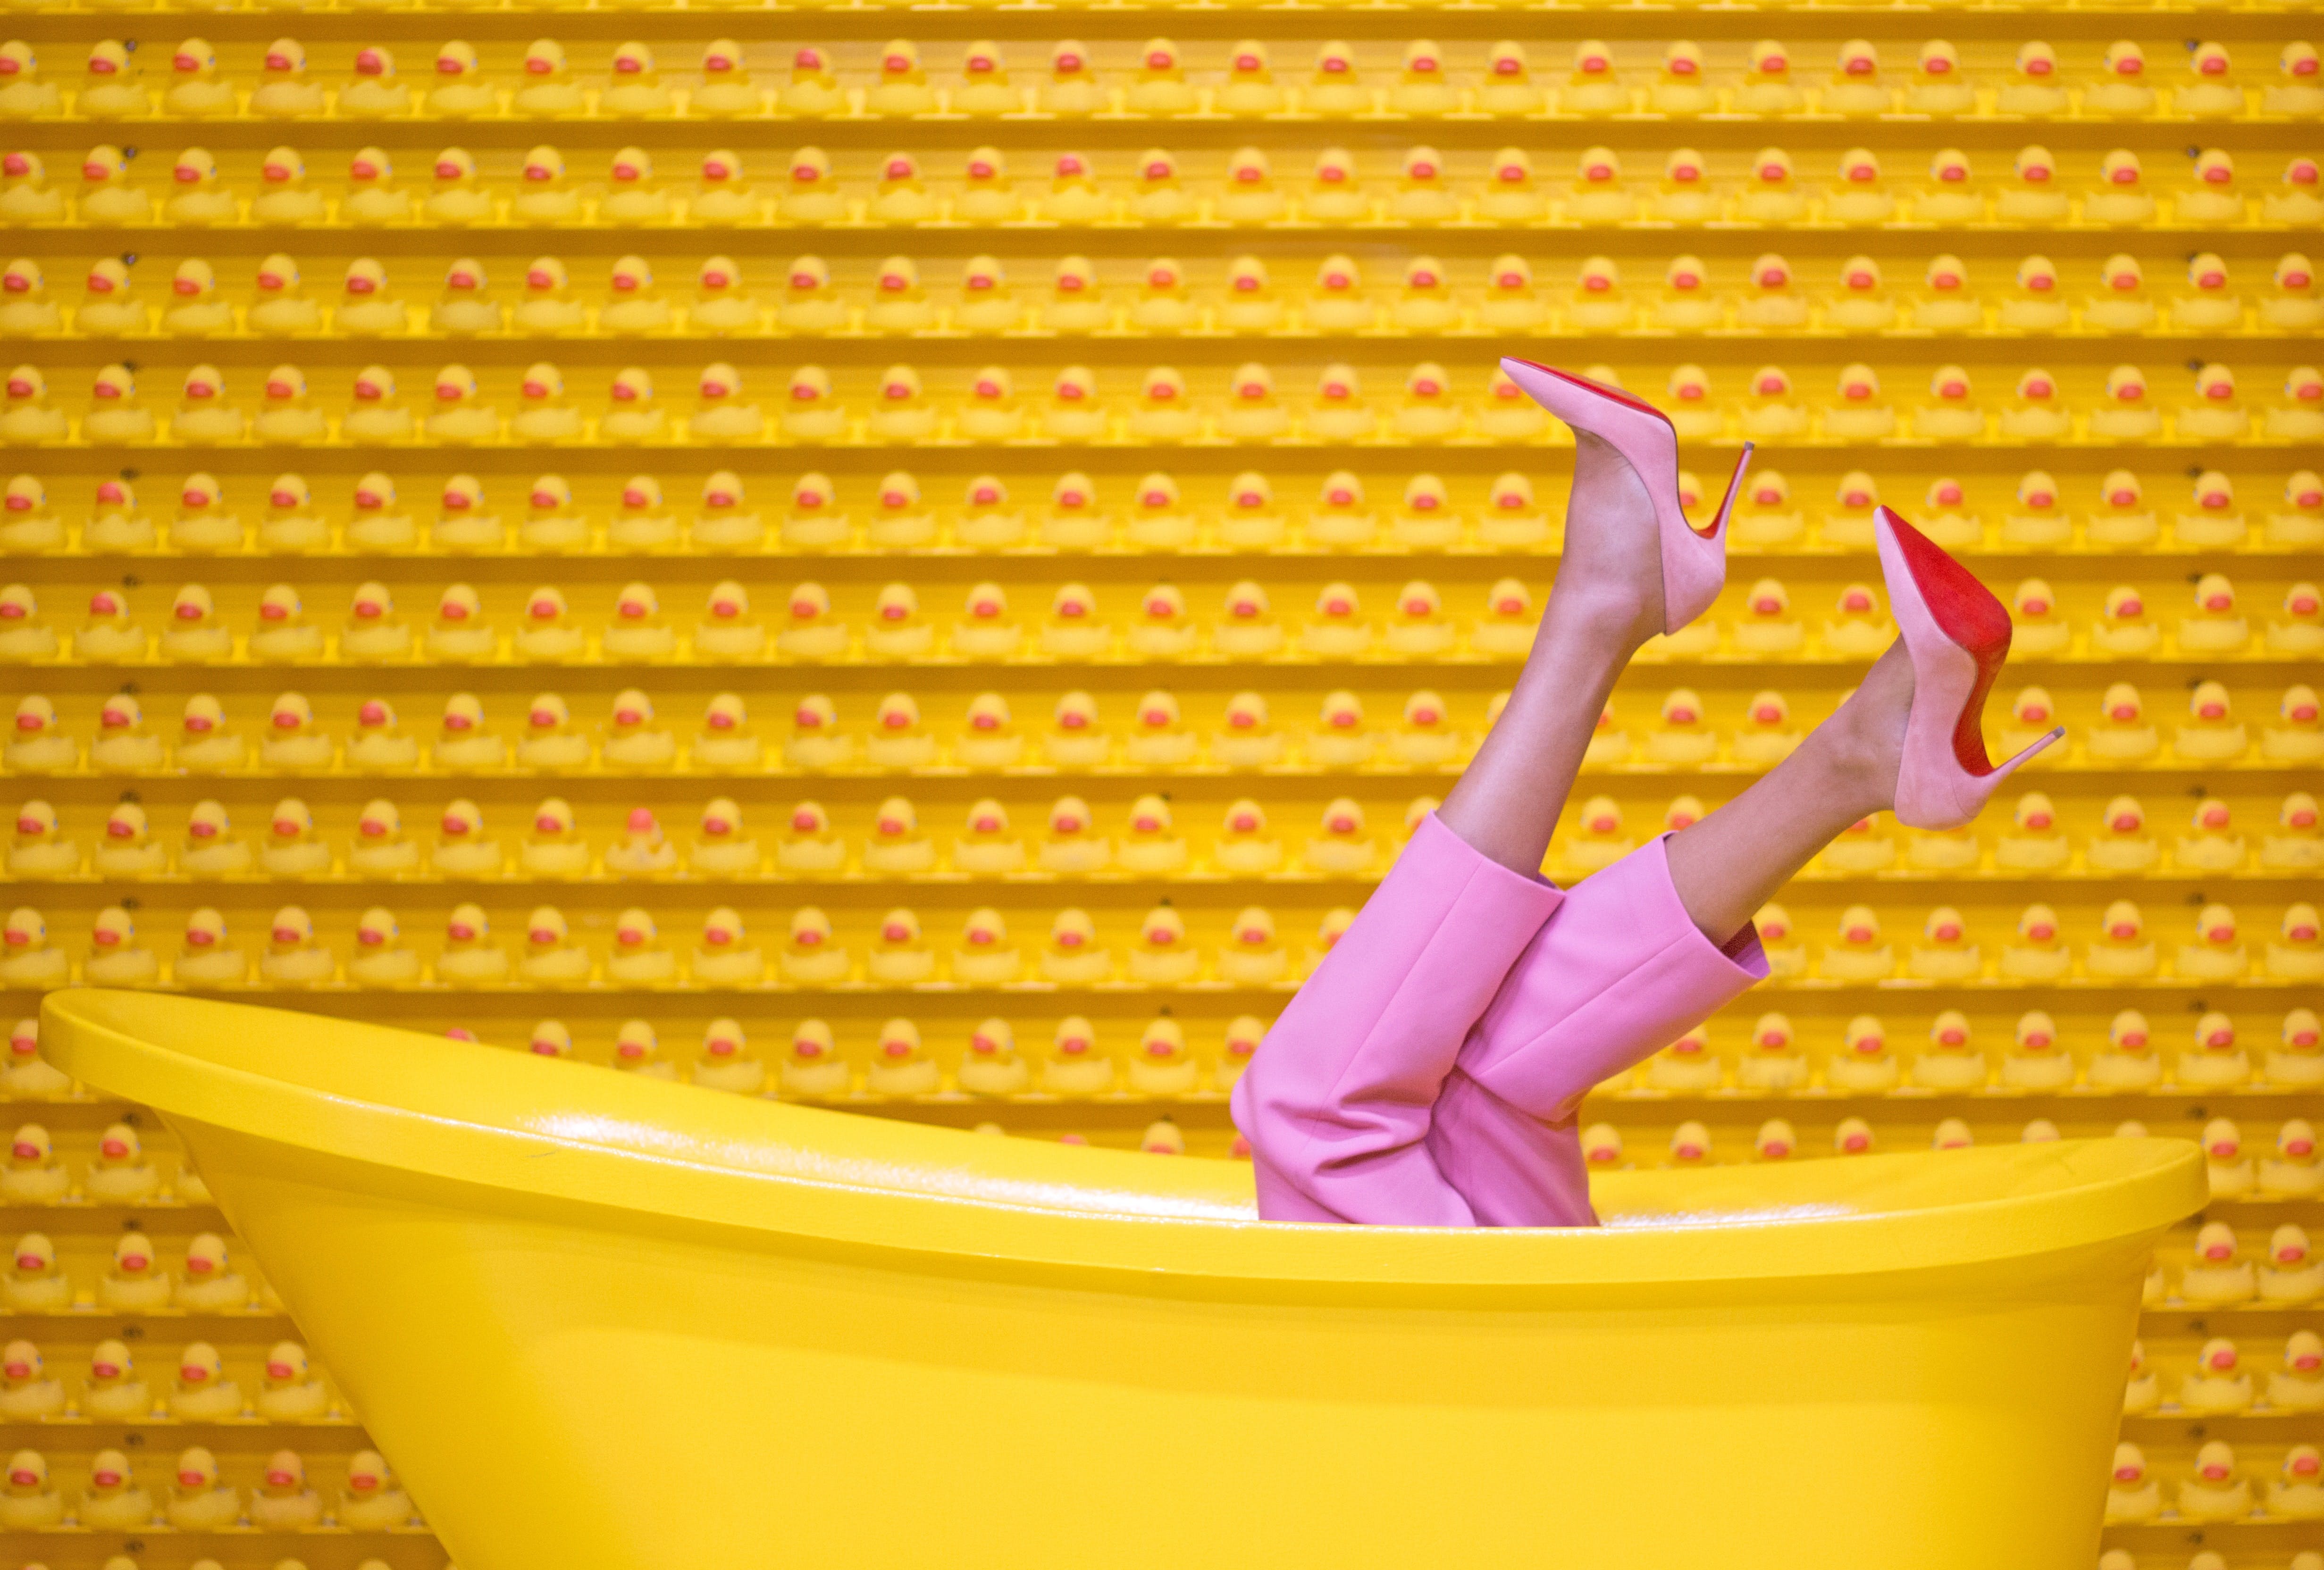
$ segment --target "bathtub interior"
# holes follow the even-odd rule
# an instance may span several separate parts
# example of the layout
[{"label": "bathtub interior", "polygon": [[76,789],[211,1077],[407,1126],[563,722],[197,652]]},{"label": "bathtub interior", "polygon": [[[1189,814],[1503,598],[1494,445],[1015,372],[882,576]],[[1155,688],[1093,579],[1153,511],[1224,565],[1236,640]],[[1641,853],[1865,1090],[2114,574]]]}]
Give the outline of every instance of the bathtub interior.
[{"label": "bathtub interior", "polygon": [[[69,1072],[174,1116],[337,1157],[354,1151],[385,1164],[567,1199],[833,1235],[945,1245],[972,1207],[991,1248],[1080,1262],[1206,1272],[1514,1280],[1673,1272],[1699,1279],[1849,1270],[1904,1250],[1927,1262],[2028,1252],[2168,1225],[2202,1204],[2201,1157],[2186,1141],[2118,1139],[1979,1147],[1932,1155],[1882,1154],[1691,1171],[1640,1170],[1599,1174],[1592,1189],[1605,1227],[1594,1233],[1454,1234],[1271,1226],[1256,1221],[1247,1165],[1001,1138],[757,1098],[711,1096],[675,1084],[402,1030],[227,1004],[124,992],[52,994],[44,1037]],[[1789,1251],[1780,1259],[1756,1257],[1768,1230],[1784,1229]],[[544,1148],[574,1159],[540,1162]]]}]

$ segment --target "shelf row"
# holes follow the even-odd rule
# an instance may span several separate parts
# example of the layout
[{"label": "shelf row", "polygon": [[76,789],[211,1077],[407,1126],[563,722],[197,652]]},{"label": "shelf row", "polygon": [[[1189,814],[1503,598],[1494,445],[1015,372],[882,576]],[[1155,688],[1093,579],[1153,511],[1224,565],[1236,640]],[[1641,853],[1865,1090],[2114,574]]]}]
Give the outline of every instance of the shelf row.
[{"label": "shelf row", "polygon": [[1536,79],[1525,45],[1507,40],[1482,50],[1411,40],[1391,67],[1386,48],[1321,42],[1305,71],[1276,72],[1269,43],[1258,39],[1186,50],[1167,37],[1096,49],[1069,39],[1049,48],[1046,74],[1010,70],[1003,45],[981,39],[958,50],[956,65],[932,72],[914,41],[898,38],[879,48],[713,39],[693,69],[663,70],[651,44],[632,39],[576,63],[554,38],[484,51],[458,39],[436,49],[433,78],[408,84],[385,42],[358,49],[346,76],[310,69],[307,50],[294,38],[220,51],[195,36],[178,45],[164,69],[143,70],[133,45],[106,38],[90,46],[78,80],[42,69],[30,44],[10,42],[11,81],[0,86],[0,118],[278,120],[316,117],[528,118],[1186,118],[1407,120],[1471,116],[1928,118],[2171,118],[2192,123],[2244,116],[2318,117],[2324,109],[2313,45],[2287,43],[2268,82],[2237,79],[2233,50],[2218,41],[2186,45],[2184,77],[2167,84],[2149,76],[2146,50],[2131,39],[2061,52],[2038,40],[2006,50],[1935,39],[1918,43],[1913,71],[1883,70],[1879,45],[1861,37],[1840,44],[1830,72],[1794,72],[1794,49],[1769,39],[1739,50],[1674,40],[1655,67],[1596,39],[1575,42],[1567,72]]},{"label": "shelf row", "polygon": [[[1455,773],[1496,718],[1506,694],[1370,692],[1370,702],[1398,712],[1393,723],[1368,724],[1366,696],[1346,686],[1317,693],[1301,666],[1284,666],[1275,693],[1286,706],[1316,701],[1314,729],[1276,721],[1273,704],[1257,690],[1222,694],[1208,682],[1139,695],[1127,725],[1107,720],[1090,691],[981,693],[969,699],[958,730],[932,723],[911,692],[893,690],[873,702],[867,723],[845,720],[826,693],[798,693],[780,739],[756,729],[739,693],[713,693],[687,739],[641,686],[613,692],[602,726],[581,721],[558,693],[540,693],[512,725],[496,720],[475,690],[451,693],[430,741],[405,730],[386,696],[361,700],[344,745],[302,693],[283,693],[257,714],[258,693],[189,692],[172,740],[152,732],[136,695],[118,693],[99,704],[66,693],[86,727],[39,692],[20,696],[0,766],[14,775],[137,779],[144,776],[272,774],[288,779],[353,772],[462,774],[700,771],[765,776],[1035,769],[1265,770],[1285,775],[1359,769]],[[2128,682],[2061,700],[2043,685],[2019,687],[1997,726],[2000,757],[2013,756],[2051,734],[2062,715],[2092,715],[2066,742],[2030,766],[2038,771],[2312,767],[2324,749],[2311,688],[2246,692],[2240,702],[2221,681],[2190,677],[2184,716],[2165,730]],[[1601,717],[1587,764],[1674,773],[1766,770],[1791,755],[1813,721],[1776,691],[1706,700],[1694,687],[1672,687],[1647,715],[1634,687]],[[503,681],[477,681],[503,712],[517,705]],[[1014,716],[1048,707],[1051,723],[1029,735]],[[384,667],[364,673],[373,682],[422,674],[428,667]],[[691,683],[662,693],[673,705],[700,693]],[[1803,702],[1818,710],[1845,695],[1821,689]],[[2247,726],[2238,711],[2276,712],[2273,721]],[[530,684],[539,673],[478,666]]]},{"label": "shelf row", "polygon": [[[1396,194],[1263,191],[1240,199],[1232,183],[1215,195],[1173,181],[1167,197],[1102,188],[1084,175],[1044,197],[1010,193],[990,205],[911,172],[909,199],[847,194],[844,186],[811,199],[742,183],[739,156],[720,149],[705,161],[721,171],[689,188],[649,182],[650,157],[640,148],[615,153],[615,170],[635,171],[605,186],[570,179],[556,148],[535,151],[548,173],[534,189],[512,169],[503,181],[468,173],[475,156],[457,147],[440,154],[433,189],[392,184],[391,175],[332,194],[304,185],[304,161],[289,147],[274,153],[300,181],[283,191],[227,179],[207,148],[182,151],[171,184],[155,193],[123,176],[75,195],[48,183],[33,152],[8,152],[5,165],[23,171],[0,186],[0,228],[56,227],[94,238],[112,231],[166,230],[175,235],[244,227],[297,233],[420,224],[447,232],[504,227],[541,231],[565,227],[815,230],[822,226],[971,227],[1003,235],[1018,229],[1133,226],[1165,233],[1450,228],[1485,227],[1517,234],[1545,228],[1591,232],[1639,224],[1868,232],[1891,225],[1937,232],[1952,225],[2132,233],[2176,229],[2209,235],[2311,234],[2324,216],[2314,157],[2295,156],[2278,187],[2248,193],[2193,173],[2186,188],[2147,194],[2135,151],[2118,148],[2067,188],[2014,201],[2006,187],[1955,196],[1847,188],[1818,194],[1793,188],[1787,158],[1777,192],[1730,188],[1722,179],[1683,202],[1626,187],[1576,191],[1497,175],[1416,181],[1409,170],[1449,155],[1415,148]],[[2212,148],[2200,156],[2233,177],[2229,153]],[[366,168],[388,161],[374,147],[356,155]],[[109,147],[92,150],[90,168],[120,155]]]},{"label": "shelf row", "polygon": [[[1314,890],[1291,884],[1273,892],[1302,902],[1281,914],[1257,903],[1231,913],[1213,890],[1191,884],[1139,909],[1135,890],[965,881],[912,888],[923,908],[791,907],[738,909],[750,886],[659,886],[632,893],[662,909],[592,902],[573,920],[554,902],[520,913],[492,883],[450,891],[488,895],[500,908],[500,928],[484,904],[468,898],[419,923],[441,933],[434,942],[407,935],[392,907],[310,897],[292,904],[250,885],[149,886],[131,901],[100,904],[70,884],[41,889],[52,906],[88,922],[88,940],[69,949],[39,907],[22,904],[7,914],[0,987],[34,991],[72,985],[297,993],[305,988],[570,988],[622,994],[678,989],[908,996],[923,988],[1077,994],[1272,993],[1296,988],[1354,918],[1349,906],[1316,907]],[[1891,939],[1873,906],[1855,903],[1803,924],[1831,935],[1811,947],[1787,909],[1767,906],[1759,929],[1774,992],[2066,995],[2111,990],[2123,996],[2276,995],[2324,982],[2324,947],[2315,904],[2296,900],[2258,932],[2246,932],[2231,906],[2196,890],[2187,916],[2148,916],[2134,900],[2077,901],[2060,891],[2065,910],[2043,901],[2019,910],[1933,905],[1908,941]],[[501,861],[499,844],[450,844],[434,856],[478,868]],[[2233,1022],[2207,1014],[2198,1031],[2208,1050],[2234,1051]],[[155,927],[180,922],[180,938],[164,958],[140,931],[141,914]],[[226,911],[264,936],[245,947],[230,926]],[[474,817],[472,803],[454,803],[447,822]],[[771,942],[755,934],[762,924],[784,933]],[[2312,1033],[2313,1024],[2292,1019],[2286,1031]],[[1067,891],[1087,903],[1050,904]],[[1047,938],[1024,943],[1010,928]]]},{"label": "shelf row", "polygon": [[[1400,289],[1368,281],[1362,262],[1337,251],[1317,258],[1314,280],[1284,280],[1256,254],[1186,264],[1168,256],[1125,265],[1069,254],[1050,269],[1019,261],[1018,271],[1054,271],[1045,291],[1010,284],[1010,264],[989,254],[966,260],[958,286],[933,286],[910,256],[832,264],[810,252],[768,279],[724,254],[664,262],[696,274],[691,297],[673,300],[642,255],[615,259],[603,290],[584,290],[554,255],[505,266],[517,287],[495,289],[487,265],[471,257],[444,258],[442,290],[423,306],[373,256],[346,260],[337,303],[327,305],[308,292],[298,260],[279,252],[257,261],[248,289],[224,284],[215,265],[196,254],[173,264],[166,303],[135,298],[136,273],[115,255],[96,258],[69,317],[33,259],[9,263],[0,330],[61,339],[68,363],[146,340],[226,349],[288,341],[335,356],[369,353],[374,339],[449,342],[812,339],[822,352],[960,357],[991,343],[1022,351],[1050,336],[1119,359],[1149,339],[1215,358],[1233,339],[1426,340],[1490,335],[1500,341],[1681,335],[1727,359],[1778,338],[2007,341],[2014,351],[2125,352],[2160,337],[2269,337],[2309,332],[2324,316],[2304,254],[2280,256],[2265,289],[2249,298],[2236,289],[2230,263],[2210,252],[2186,262],[2188,284],[2149,290],[2139,258],[2117,252],[2090,268],[2098,292],[2076,295],[2047,257],[2025,258],[2006,298],[1978,293],[1970,265],[1948,252],[1927,259],[1915,283],[1893,289],[1870,254],[1796,267],[1777,252],[1712,265],[1690,253],[1667,259],[1658,285],[1627,284],[1613,256],[1584,258],[1568,287],[1536,283],[1533,263],[1515,253],[1449,264],[1425,253],[1403,261]],[[140,252],[149,280],[169,263]],[[1912,269],[1923,243],[1897,262]]]},{"label": "shelf row", "polygon": [[[892,13],[908,13],[910,24],[920,35],[965,39],[1015,19],[1036,24],[1069,12],[1091,36],[1147,37],[1162,17],[1184,36],[1230,40],[1249,32],[1254,15],[1274,32],[1323,31],[1396,42],[1410,35],[1416,19],[1414,6],[1345,0],[1319,5],[1277,3],[1230,5],[1111,4],[1084,0],[1070,4],[927,4],[925,0],[788,5],[733,0],[697,6],[656,4],[515,5],[498,0],[461,0],[426,5],[392,0],[272,0],[245,6],[229,0],[176,5],[126,0],[12,0],[7,12],[20,20],[77,23],[82,18],[198,17],[254,40],[274,34],[286,14],[305,17],[316,30],[339,33],[351,20],[373,25],[406,18],[454,18],[506,38],[530,37],[544,16],[612,37],[630,20],[650,19],[660,34],[710,37],[734,17],[759,15],[812,24],[822,33],[872,42],[892,34]],[[1947,12],[1958,32],[2016,39],[2036,17],[2057,35],[2101,40],[2126,23],[2198,18],[2220,35],[2263,40],[2282,31],[2282,18],[2306,15],[2306,8],[2277,3],[2227,4],[2221,0],[2097,0],[2066,7],[2002,4],[1900,7],[1893,4],[1805,5],[1783,8],[1787,30],[1831,36],[1904,15],[1919,24],[1932,12]],[[1428,8],[1428,23],[1440,36],[1484,39],[1506,31],[1505,18],[1589,18],[1594,32],[1658,41],[1668,35],[1670,8],[1617,4],[1559,5],[1508,0]],[[1738,40],[1765,33],[1762,8],[1693,5],[1695,31]]]},{"label": "shelf row", "polygon": [[[29,583],[0,586],[0,660],[65,670],[373,666],[384,664],[712,666],[768,663],[835,666],[1171,665],[1180,662],[1419,665],[1522,660],[1529,653],[1541,614],[1530,588],[1515,576],[1453,587],[1453,603],[1430,579],[1315,583],[1310,617],[1279,618],[1268,588],[1249,578],[1225,584],[1215,613],[1199,611],[1175,575],[1147,587],[1128,620],[1117,621],[1086,583],[1012,572],[1011,583],[1029,601],[1049,587],[1047,619],[1027,626],[998,581],[972,584],[955,620],[928,615],[911,583],[891,581],[869,595],[844,583],[838,596],[813,579],[794,585],[781,620],[757,615],[740,580],[709,584],[698,621],[665,613],[662,591],[645,580],[582,588],[580,608],[555,583],[486,597],[466,581],[444,586],[426,624],[399,614],[396,585],[373,579],[344,586],[351,610],[337,629],[309,616],[300,585],[185,583],[152,626],[137,618],[138,589],[59,584],[61,593],[88,592],[88,615],[77,631],[59,629]],[[2096,601],[2028,577],[2011,594],[2018,665],[2308,661],[2324,656],[2324,598],[2309,581],[2257,589],[2251,599],[2279,598],[2279,612],[2254,626],[2230,578],[2216,571],[2199,576],[2183,615],[2150,619],[2148,603],[2180,598],[2183,584],[2113,585]],[[1895,637],[1876,588],[1857,581],[1840,586],[1820,621],[1797,613],[1783,582],[1762,576],[1691,628],[1645,651],[1647,660],[1755,666],[1862,663]],[[1276,592],[1291,601],[1309,585],[1270,573]],[[304,574],[305,591],[319,596],[341,586]],[[2310,720],[2292,702],[2282,717]]]},{"label": "shelf row", "polygon": [[[484,881],[538,884],[585,903],[592,887],[655,881],[795,884],[839,898],[979,879],[1022,884],[1247,886],[1254,892],[1303,884],[1367,883],[1383,874],[1399,842],[1368,824],[1415,823],[1434,801],[1290,800],[1269,791],[1272,808],[1245,795],[1225,803],[1212,839],[1177,825],[1205,805],[1187,794],[1099,795],[1102,810],[1077,794],[1047,800],[1019,791],[1015,808],[990,794],[966,803],[953,831],[925,829],[909,798],[742,806],[729,795],[667,810],[699,813],[694,839],[671,841],[654,806],[540,798],[526,820],[517,794],[479,792],[529,829],[503,842],[470,794],[443,805],[434,836],[407,836],[396,802],[378,795],[357,806],[351,794],[276,800],[256,840],[237,831],[227,804],[209,795],[185,803],[180,831],[157,831],[162,803],[133,792],[104,811],[69,802],[65,814],[37,795],[21,801],[5,870],[25,882],[299,884],[315,890]],[[1898,835],[1878,819],[1850,829],[1801,875],[1808,882],[1862,881],[1868,891],[1934,886],[2120,885],[2126,887],[2301,878],[2324,868],[2315,796],[2297,791],[2274,804],[2273,830],[2254,841],[2236,830],[2230,803],[2206,791],[2167,843],[2135,796],[2092,797],[2063,811],[2043,792],[2026,792],[2016,801],[2014,824],[1987,844],[1974,831]],[[1601,792],[1581,801],[1552,842],[1545,870],[1574,881],[1636,847],[1636,828],[1684,829],[1711,810],[1698,795],[1626,804]],[[763,809],[782,826],[766,841],[752,831],[750,815]],[[230,793],[255,815],[260,793]],[[2251,798],[2246,808],[2259,817],[2269,803]]]}]

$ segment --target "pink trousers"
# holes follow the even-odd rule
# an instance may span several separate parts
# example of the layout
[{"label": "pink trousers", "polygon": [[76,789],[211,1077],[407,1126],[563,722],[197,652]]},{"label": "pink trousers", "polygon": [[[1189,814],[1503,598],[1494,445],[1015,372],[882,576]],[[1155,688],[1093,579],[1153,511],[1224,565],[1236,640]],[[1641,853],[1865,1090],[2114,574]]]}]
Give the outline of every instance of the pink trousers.
[{"label": "pink trousers", "polygon": [[1702,935],[1677,898],[1660,838],[1566,891],[1483,857],[1431,814],[1353,923],[1270,1030],[1232,1094],[1233,1120],[1254,1151],[1259,1214],[1271,1220],[1447,1226],[1595,1225],[1575,1119],[1591,1088],[1649,1056],[1767,974],[1755,928],[1720,947]]}]

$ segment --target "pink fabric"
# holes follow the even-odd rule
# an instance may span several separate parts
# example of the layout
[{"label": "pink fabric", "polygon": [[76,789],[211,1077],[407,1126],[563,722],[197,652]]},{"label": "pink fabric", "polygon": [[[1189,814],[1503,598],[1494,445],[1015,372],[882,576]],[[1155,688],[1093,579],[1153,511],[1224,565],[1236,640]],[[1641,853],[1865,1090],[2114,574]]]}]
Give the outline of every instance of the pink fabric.
[{"label": "pink fabric", "polygon": [[1418,1226],[1593,1226],[1574,1116],[1593,1085],[1644,1059],[1767,974],[1755,932],[1748,928],[1722,950],[1694,928],[1672,886],[1661,839],[1564,892],[1482,857],[1432,813],[1352,924],[1277,1022],[1233,1092],[1234,1121],[1253,1147],[1260,1215],[1268,1219]]}]

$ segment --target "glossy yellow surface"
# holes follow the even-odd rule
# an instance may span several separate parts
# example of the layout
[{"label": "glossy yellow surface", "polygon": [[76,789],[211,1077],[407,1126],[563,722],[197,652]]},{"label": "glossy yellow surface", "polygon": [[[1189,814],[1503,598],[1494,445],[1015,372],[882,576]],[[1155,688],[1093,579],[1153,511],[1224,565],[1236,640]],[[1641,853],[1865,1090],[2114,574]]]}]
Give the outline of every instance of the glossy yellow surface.
[{"label": "glossy yellow surface", "polygon": [[1273,1226],[1253,1220],[1245,1168],[1015,1142],[699,1093],[404,1033],[193,1000],[68,991],[45,1003],[46,1048],[69,1073],[163,1110],[461,1565],[672,1570],[757,1562],[773,1541],[797,1564],[1076,1565],[1143,1561],[1130,1521],[1162,1521],[1186,1562],[1308,1565],[1512,1562],[1549,1544],[1575,1563],[2086,1566],[2144,1257],[2165,1228],[2204,1201],[2200,1160],[2185,1144],[2121,1139],[1602,1180],[1602,1232],[1449,1232]]}]

